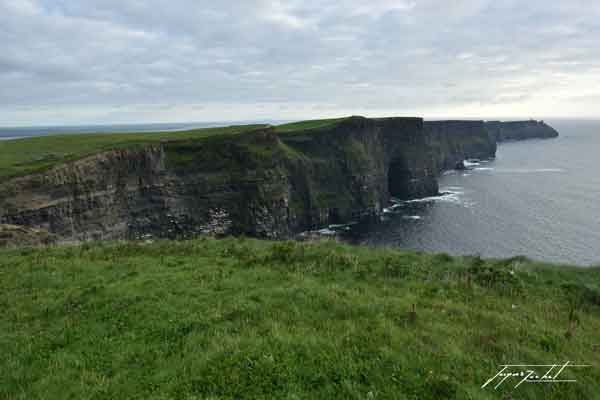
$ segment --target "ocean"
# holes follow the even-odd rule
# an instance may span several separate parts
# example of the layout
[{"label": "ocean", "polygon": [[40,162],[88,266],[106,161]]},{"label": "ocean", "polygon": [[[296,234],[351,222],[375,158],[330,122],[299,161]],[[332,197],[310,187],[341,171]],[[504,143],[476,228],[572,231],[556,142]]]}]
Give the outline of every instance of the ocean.
[{"label": "ocean", "polygon": [[[352,243],[408,249],[431,252],[443,252],[455,255],[476,255],[504,258],[521,255],[542,261],[583,265],[600,265],[600,202],[596,196],[600,195],[600,176],[598,172],[598,152],[600,148],[600,121],[566,120],[548,120],[559,131],[560,137],[556,139],[522,141],[499,144],[496,160],[471,165],[469,171],[449,171],[440,178],[441,196],[395,204],[378,223],[353,225],[344,238]],[[0,140],[5,139],[64,133],[172,131],[232,124],[210,123],[119,125],[75,127],[0,128]]]},{"label": "ocean", "polygon": [[171,131],[175,132],[193,129],[217,127],[233,125],[256,124],[268,123],[272,124],[283,123],[283,121],[241,121],[239,122],[204,122],[174,123],[133,124],[93,125],[71,126],[60,126],[18,127],[4,127],[0,128],[0,140],[9,140],[30,137],[64,134],[114,133],[153,132],[158,132]]},{"label": "ocean", "polygon": [[429,252],[443,252],[454,255],[477,255],[502,258],[523,255],[539,261],[575,264],[583,266],[600,265],[600,179],[598,168],[600,144],[600,121],[550,120],[548,122],[559,131],[560,137],[556,139],[537,140],[503,143],[499,145],[496,160],[472,164],[469,171],[453,171],[445,173],[440,180],[441,196],[396,204],[379,223],[362,224],[352,227],[348,239],[354,243],[410,249]]}]

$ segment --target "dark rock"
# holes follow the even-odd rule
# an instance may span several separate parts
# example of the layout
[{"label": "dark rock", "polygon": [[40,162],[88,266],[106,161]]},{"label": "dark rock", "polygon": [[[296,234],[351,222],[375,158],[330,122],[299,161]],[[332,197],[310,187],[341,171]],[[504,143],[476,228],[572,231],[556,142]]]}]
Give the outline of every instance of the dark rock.
[{"label": "dark rock", "polygon": [[497,142],[534,139],[555,138],[559,136],[559,133],[553,128],[542,121],[528,120],[530,121],[515,121],[509,122],[489,121],[484,124],[492,136]]},{"label": "dark rock", "polygon": [[440,170],[464,169],[464,160],[473,159],[489,159],[495,157],[497,146],[495,138],[489,134],[483,121],[429,121],[424,124],[425,133],[429,140],[429,144],[439,156],[437,160],[439,164],[436,169]]},{"label": "dark rock", "polygon": [[178,238],[188,238],[200,235],[244,235],[273,239],[294,237],[297,233],[336,223],[353,221],[380,215],[392,196],[401,200],[438,194],[437,178],[442,170],[454,168],[465,159],[494,157],[497,145],[482,122],[454,121],[424,123],[421,118],[395,118],[373,119],[353,117],[329,127],[279,134],[272,126],[239,136],[219,136],[193,141],[165,142],[139,149],[113,150],[58,166],[50,170],[0,183],[0,223],[24,225],[44,229],[66,240]]}]

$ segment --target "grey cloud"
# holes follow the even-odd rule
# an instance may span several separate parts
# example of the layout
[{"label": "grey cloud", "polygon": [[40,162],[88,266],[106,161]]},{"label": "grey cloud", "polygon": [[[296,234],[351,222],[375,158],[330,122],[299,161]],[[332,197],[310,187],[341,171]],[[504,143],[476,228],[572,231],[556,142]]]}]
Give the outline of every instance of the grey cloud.
[{"label": "grey cloud", "polygon": [[[540,99],[552,97],[559,104],[571,98],[562,92],[567,85],[591,103],[577,109],[594,111],[593,72],[599,70],[600,56],[595,49],[600,38],[600,7],[576,1],[459,0],[447,3],[434,0],[341,0],[335,3],[322,0],[251,0],[224,2],[189,0],[126,2],[114,0],[0,0],[0,125],[32,123],[97,122],[114,115],[117,104],[120,119],[127,119],[127,110],[131,110],[131,120],[150,113],[158,106],[164,119],[210,120],[238,119],[258,109],[274,118],[309,117],[353,111],[412,113],[469,112],[506,113],[509,105],[516,112],[548,113],[557,107]],[[45,121],[48,115],[68,116],[68,121]]]}]

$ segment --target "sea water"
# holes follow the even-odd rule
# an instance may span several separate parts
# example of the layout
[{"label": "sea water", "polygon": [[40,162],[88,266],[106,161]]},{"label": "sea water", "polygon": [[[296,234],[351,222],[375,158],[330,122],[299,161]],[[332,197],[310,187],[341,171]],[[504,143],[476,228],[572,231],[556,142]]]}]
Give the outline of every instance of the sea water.
[{"label": "sea water", "polygon": [[444,252],[455,255],[478,255],[503,258],[522,255],[538,260],[559,263],[571,263],[579,265],[600,265],[600,162],[600,121],[557,120],[548,122],[560,132],[558,139],[534,140],[504,143],[499,145],[496,160],[470,163],[467,171],[448,171],[440,179],[441,195],[407,202],[397,202],[389,206],[381,222],[354,226],[348,239],[354,243],[393,247],[431,252]]}]

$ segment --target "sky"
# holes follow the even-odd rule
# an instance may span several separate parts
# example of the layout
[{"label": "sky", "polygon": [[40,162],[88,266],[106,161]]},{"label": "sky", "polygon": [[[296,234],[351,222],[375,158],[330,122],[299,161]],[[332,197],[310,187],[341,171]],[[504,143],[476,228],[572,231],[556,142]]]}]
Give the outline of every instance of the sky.
[{"label": "sky", "polygon": [[588,0],[284,0],[0,0],[0,126],[63,125],[71,124],[283,120],[361,115],[370,116],[419,116],[431,119],[454,117],[475,118],[514,117],[600,117],[600,2]]}]

